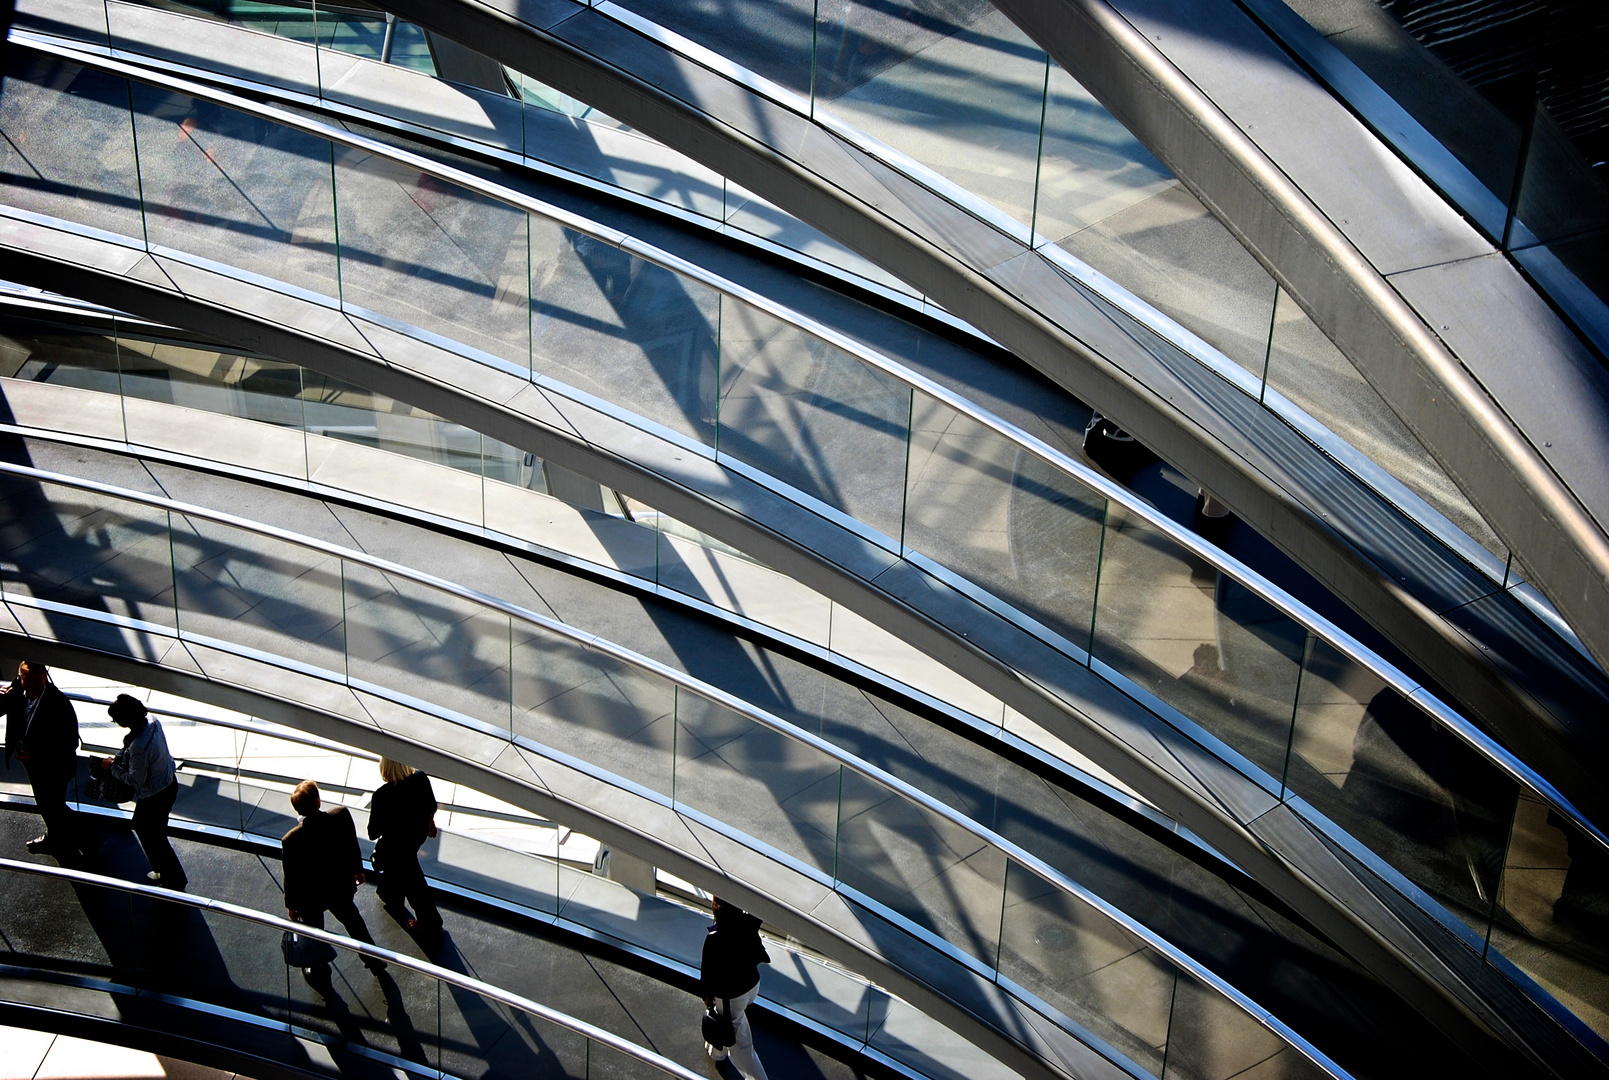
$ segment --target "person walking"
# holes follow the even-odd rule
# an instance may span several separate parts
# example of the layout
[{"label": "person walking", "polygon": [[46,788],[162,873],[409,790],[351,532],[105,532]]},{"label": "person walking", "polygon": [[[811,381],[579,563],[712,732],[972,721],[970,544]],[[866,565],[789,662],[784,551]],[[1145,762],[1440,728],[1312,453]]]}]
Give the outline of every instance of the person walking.
[{"label": "person walking", "polygon": [[706,1042],[706,1050],[712,1061],[730,1060],[745,1080],[767,1080],[766,1073],[754,1050],[752,1030],[745,1011],[758,995],[759,983],[758,965],[771,962],[759,935],[760,919],[716,897],[711,900],[714,923],[709,926],[703,945],[699,983],[701,995],[708,1013],[730,1019],[734,1041],[729,1048],[720,1048]]},{"label": "person walking", "polygon": [[[301,820],[282,837],[282,867],[288,919],[322,930],[326,911],[336,916],[351,938],[370,944],[375,943],[353,898],[365,878],[352,815],[344,805],[322,811],[319,787],[313,780],[303,780],[292,791],[290,801]],[[323,963],[301,969],[308,984],[326,997],[333,995],[330,965]],[[382,960],[365,956],[361,960],[376,975],[386,967]]]},{"label": "person walking", "polygon": [[50,679],[46,666],[35,661],[23,661],[18,668],[17,678],[0,694],[0,703],[7,717],[4,759],[8,769],[13,758],[22,762],[33,790],[36,807],[45,825],[44,833],[26,844],[30,854],[51,854],[63,862],[81,856],[82,833],[77,816],[67,807],[66,790],[77,773],[78,722],[72,704]]},{"label": "person walking", "polygon": [[[418,859],[419,850],[427,839],[439,835],[434,819],[438,806],[428,774],[382,755],[378,764],[383,783],[375,792],[371,801],[367,832],[375,842],[372,863],[379,877],[377,891],[386,908],[407,930],[439,931],[443,922]],[[411,902],[412,915],[407,911]]]},{"label": "person walking", "polygon": [[114,723],[129,730],[117,756],[102,758],[101,767],[133,790],[136,802],[132,827],[152,867],[147,876],[150,881],[171,888],[183,888],[187,883],[187,877],[168,837],[168,821],[178,793],[176,765],[170,753],[160,721],[151,718],[144,703],[129,694],[119,694],[107,710]]}]

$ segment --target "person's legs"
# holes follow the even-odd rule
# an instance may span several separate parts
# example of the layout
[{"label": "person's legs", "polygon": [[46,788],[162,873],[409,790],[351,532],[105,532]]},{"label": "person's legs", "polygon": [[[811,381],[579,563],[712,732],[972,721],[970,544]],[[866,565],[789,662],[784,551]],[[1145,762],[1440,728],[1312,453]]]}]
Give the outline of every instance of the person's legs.
[{"label": "person's legs", "polygon": [[432,890],[418,862],[417,853],[412,853],[403,863],[401,870],[403,877],[401,885],[411,906],[419,928],[428,930],[438,928],[442,925],[442,918],[432,896]]},{"label": "person's legs", "polygon": [[160,884],[169,887],[177,887],[186,884],[187,878],[168,837],[168,820],[178,792],[178,784],[176,780],[161,792],[137,802],[133,815],[133,828],[145,852],[153,870],[160,876]]},{"label": "person's legs", "polygon": [[61,773],[44,773],[25,765],[38,812],[43,820],[45,832],[42,839],[49,848],[58,853],[75,853],[80,846],[76,820],[66,801],[66,794],[72,776]]},{"label": "person's legs", "polygon": [[[334,995],[331,968],[328,963],[321,963],[302,968],[303,979],[317,992],[326,998]],[[317,929],[324,929],[324,910],[315,911],[298,911],[296,921]]]},{"label": "person's legs", "polygon": [[745,1011],[758,995],[758,985],[742,997],[731,1000],[735,1041],[730,1050],[730,1061],[747,1080],[768,1080],[765,1070],[754,1050],[752,1029]]},{"label": "person's legs", "polygon": [[[328,909],[346,929],[348,935],[356,940],[371,944],[375,943],[352,896],[328,904]],[[385,962],[364,955],[361,962],[372,971],[384,970]]]}]

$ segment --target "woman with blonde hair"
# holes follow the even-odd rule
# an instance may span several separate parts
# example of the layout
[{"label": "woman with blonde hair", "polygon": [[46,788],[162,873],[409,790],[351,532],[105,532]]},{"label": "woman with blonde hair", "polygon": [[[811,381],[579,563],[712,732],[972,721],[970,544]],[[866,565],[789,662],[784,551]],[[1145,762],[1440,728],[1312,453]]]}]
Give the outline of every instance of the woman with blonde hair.
[{"label": "woman with blonde hair", "polygon": [[[375,791],[369,810],[368,835],[375,842],[372,865],[379,876],[377,891],[387,911],[409,930],[438,931],[443,922],[419,863],[417,853],[426,840],[437,835],[434,816],[438,807],[428,775],[382,755],[378,766],[384,783]],[[407,912],[411,902],[413,914]]]}]

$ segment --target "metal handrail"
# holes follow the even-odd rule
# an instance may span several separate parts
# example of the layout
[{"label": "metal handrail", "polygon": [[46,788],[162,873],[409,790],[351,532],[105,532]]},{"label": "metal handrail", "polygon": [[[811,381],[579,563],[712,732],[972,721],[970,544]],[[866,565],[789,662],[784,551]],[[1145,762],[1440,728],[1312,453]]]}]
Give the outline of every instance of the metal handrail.
[{"label": "metal handrail", "polygon": [[313,939],[403,968],[519,1010],[607,1046],[681,1080],[703,1080],[707,1078],[655,1052],[570,1015],[488,983],[402,953],[232,903],[74,869],[0,858],[0,870],[22,873],[114,890],[224,915]]},{"label": "metal handrail", "polygon": [[91,492],[221,524],[367,567],[500,612],[659,678],[817,752],[915,804],[1001,852],[1055,888],[1089,905],[1141,940],[1181,970],[1218,992],[1332,1077],[1349,1079],[1349,1074],[1287,1025],[1171,942],[1027,850],[884,769],[848,753],[836,745],[726,691],[599,636],[483,592],[376,556],[194,504],[1,461],[0,473]]},{"label": "metal handrail", "polygon": [[[264,723],[182,713],[167,709],[148,707],[147,711],[153,715],[237,730],[307,746],[341,753],[373,762],[380,760],[380,755],[304,733],[273,728]],[[78,692],[64,692],[70,701],[106,706],[113,704],[105,699]]]},{"label": "metal handrail", "polygon": [[1552,784],[1425,687],[1341,627],[1246,564],[1160,512],[1105,476],[940,384],[812,318],[638,238],[530,196],[502,187],[474,174],[306,116],[286,111],[214,88],[11,31],[13,40],[25,47],[156,86],[179,91],[402,164],[523,211],[548,217],[571,229],[727,294],[826,342],[909,387],[937,399],[1125,510],[1240,584],[1383,681],[1503,772],[1595,839],[1608,852],[1609,838]]}]

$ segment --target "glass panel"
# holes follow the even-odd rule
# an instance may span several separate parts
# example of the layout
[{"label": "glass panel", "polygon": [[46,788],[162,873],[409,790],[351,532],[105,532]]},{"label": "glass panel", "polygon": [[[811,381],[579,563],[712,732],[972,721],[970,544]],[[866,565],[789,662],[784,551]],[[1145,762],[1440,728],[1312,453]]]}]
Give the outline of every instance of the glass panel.
[{"label": "glass panel", "polygon": [[625,0],[620,4],[744,67],[801,94],[809,94],[813,12],[819,0],[737,0],[716,4],[683,2],[679,0]]},{"label": "glass panel", "polygon": [[675,698],[672,684],[526,623],[515,623],[513,641],[513,734],[594,764],[662,795],[672,795]]},{"label": "glass panel", "polygon": [[1149,525],[1114,506],[1109,508],[1101,568],[1092,653],[1214,734],[1277,779],[1283,773],[1306,634],[1303,627],[1279,613],[1245,587],[1224,576]]},{"label": "glass panel", "polygon": [[1169,1011],[1176,975],[1170,962],[1097,911],[1014,862],[1008,869],[999,966],[1000,974],[1048,1003],[1153,1075],[1160,1075],[1168,1036]]},{"label": "glass panel", "polygon": [[1006,871],[1005,854],[965,830],[847,768],[842,775],[837,873],[838,881],[889,908],[989,966],[996,963]]},{"label": "glass panel", "polygon": [[[1072,76],[1060,64],[1051,61],[1034,225],[1037,232],[1054,241],[1140,206],[1178,187],[1168,170]],[[1152,225],[1163,224],[1153,216]]]},{"label": "glass panel", "polygon": [[705,286],[648,263],[613,246],[563,228],[545,219],[532,217],[532,363],[534,370],[711,445],[714,440],[719,295]]},{"label": "glass panel", "polygon": [[128,396],[161,402],[298,429],[302,428],[301,369],[295,365],[173,342],[119,335],[117,343],[123,390]]},{"label": "glass panel", "polygon": [[336,152],[337,196],[343,301],[527,367],[529,363],[528,272],[526,215],[521,211],[447,183],[412,168],[347,147]]},{"label": "glass panel", "polygon": [[1353,446],[1365,450],[1367,456],[1500,559],[1507,559],[1507,549],[1459,488],[1360,373],[1310,319],[1289,294],[1279,290],[1266,375],[1268,389],[1279,392]]},{"label": "glass panel", "polygon": [[[7,873],[3,881],[8,899],[0,918],[7,950],[26,958],[30,966],[52,972],[94,977],[137,978],[136,958],[129,945],[137,938],[131,931],[131,914],[127,897],[88,885],[75,885],[65,881],[20,873]],[[62,918],[62,913],[82,913],[83,917]]]},{"label": "glass panel", "polygon": [[1105,503],[1069,477],[987,428],[926,395],[916,393],[914,400],[904,544],[980,585],[1084,649],[1089,639]]},{"label": "glass panel", "polygon": [[709,815],[829,876],[833,870],[839,791],[839,764],[825,754],[686,691],[677,694],[676,803]]},{"label": "glass panel", "polygon": [[204,101],[140,84],[132,85],[141,180],[150,241],[331,297],[338,296],[329,142]]},{"label": "glass panel", "polygon": [[1518,787],[1481,756],[1327,644],[1315,641],[1306,660],[1286,780],[1289,788],[1456,913],[1478,932],[1484,935]]},{"label": "glass panel", "polygon": [[907,436],[912,392],[897,380],[870,369],[853,357],[750,306],[729,299],[724,302],[721,323],[720,451],[767,473],[893,537],[900,536]]},{"label": "glass panel", "polygon": [[506,729],[509,723],[510,679],[510,624],[507,616],[461,598],[348,561],[343,561],[347,641],[348,677],[444,707]]},{"label": "glass panel", "polygon": [[302,372],[304,387],[306,427],[312,433],[478,474],[481,467],[481,437],[474,431],[403,402],[309,369]]},{"label": "glass panel", "polygon": [[143,963],[154,972],[154,984],[175,994],[283,1022],[287,1017],[287,975],[292,975],[283,962],[279,929],[176,903],[135,900],[136,925],[141,928],[140,953]]},{"label": "glass panel", "polygon": [[590,1041],[582,1035],[484,998],[470,990],[442,985],[441,1069],[446,1075],[464,1077],[564,1077],[584,1080],[587,1074]]},{"label": "glass panel", "polygon": [[1603,991],[1609,979],[1609,851],[1528,793],[1520,795],[1516,807],[1489,945],[1539,983],[1600,1036],[1609,1037],[1609,998]]},{"label": "glass panel", "polygon": [[78,65],[12,52],[0,97],[0,198],[7,205],[82,224],[143,241],[144,233],[127,82]]},{"label": "glass panel", "polygon": [[1185,973],[1180,973],[1175,986],[1163,1080],[1225,1080],[1254,1077],[1260,1080],[1317,1080],[1328,1075],[1225,997]]},{"label": "glass panel", "polygon": [[7,477],[0,481],[0,559],[6,592],[170,626],[174,625],[173,573],[167,512],[87,491]]},{"label": "glass panel", "polygon": [[0,377],[13,378],[115,394],[119,391],[117,343],[114,334],[89,327],[62,325],[5,314],[0,316]]},{"label": "glass panel", "polygon": [[175,520],[174,548],[181,609],[180,626],[186,632],[238,644],[338,674],[345,670],[340,560],[283,541],[197,518],[178,516]]},{"label": "glass panel", "polygon": [[11,26],[51,35],[92,42],[103,46],[107,44],[107,16],[102,0],[17,0]]},{"label": "glass panel", "polygon": [[817,29],[816,104],[978,196],[1025,226],[1031,222],[1047,70],[1047,55],[987,0],[967,0],[942,6],[906,1],[849,0],[823,7]]},{"label": "glass panel", "polygon": [[1261,379],[1265,368],[1277,285],[1259,263],[1183,185],[1174,183],[1148,197],[1058,239],[1059,246],[1167,315]]}]

